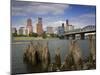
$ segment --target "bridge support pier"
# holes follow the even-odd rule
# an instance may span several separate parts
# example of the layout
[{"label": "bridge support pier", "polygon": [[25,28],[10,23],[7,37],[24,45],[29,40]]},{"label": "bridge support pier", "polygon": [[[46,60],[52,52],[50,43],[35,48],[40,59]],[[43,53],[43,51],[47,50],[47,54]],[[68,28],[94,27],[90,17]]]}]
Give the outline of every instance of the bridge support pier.
[{"label": "bridge support pier", "polygon": [[81,35],[81,40],[84,40],[85,38],[85,34],[83,33],[79,34]]},{"label": "bridge support pier", "polygon": [[75,34],[73,34],[72,37],[73,41],[75,38]]},{"label": "bridge support pier", "polygon": [[66,35],[66,39],[69,40],[69,35]]}]

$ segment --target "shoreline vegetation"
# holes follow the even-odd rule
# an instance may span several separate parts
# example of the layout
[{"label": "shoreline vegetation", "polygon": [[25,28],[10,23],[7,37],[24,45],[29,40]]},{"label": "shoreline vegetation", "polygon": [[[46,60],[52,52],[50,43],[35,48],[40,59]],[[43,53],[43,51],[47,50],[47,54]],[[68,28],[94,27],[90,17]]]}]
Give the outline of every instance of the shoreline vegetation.
[{"label": "shoreline vegetation", "polygon": [[55,39],[53,40],[58,39],[60,38],[47,38],[43,39],[42,37],[13,37],[11,38],[15,41],[26,40],[31,40],[29,41],[36,40],[48,40],[53,39],[51,40]]},{"label": "shoreline vegetation", "polygon": [[34,67],[35,66],[41,65],[43,71],[41,72],[49,72],[64,71],[68,71],[79,70],[83,70],[96,69],[96,52],[94,40],[96,40],[91,37],[93,36],[89,36],[89,39],[87,40],[89,43],[89,47],[90,53],[89,57],[87,57],[84,61],[82,58],[82,53],[80,47],[80,46],[77,40],[70,40],[68,54],[67,52],[65,56],[64,59],[65,57],[64,63],[61,63],[60,48],[57,48],[55,51],[55,62],[53,63],[51,63],[51,58],[48,46],[48,41],[45,45],[44,47],[42,43],[41,45],[38,41],[37,44],[33,44],[35,43],[31,41],[30,44],[28,44],[27,48],[25,48],[23,57],[24,61],[26,64],[30,64]]}]

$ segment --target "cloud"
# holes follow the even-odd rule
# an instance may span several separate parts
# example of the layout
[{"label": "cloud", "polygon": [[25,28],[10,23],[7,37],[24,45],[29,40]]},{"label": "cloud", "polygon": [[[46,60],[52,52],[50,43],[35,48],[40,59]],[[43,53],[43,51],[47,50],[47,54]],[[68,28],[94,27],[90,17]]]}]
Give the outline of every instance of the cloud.
[{"label": "cloud", "polygon": [[[68,16],[65,14],[69,13],[65,10],[67,10],[71,8],[71,5],[64,4],[50,3],[44,3],[27,1],[28,2],[22,1],[16,1],[12,2],[12,17],[13,15],[16,19],[17,17],[17,21],[15,18],[15,22],[12,18],[12,22],[14,22],[11,24],[16,24],[13,26],[18,26],[16,27],[23,25],[21,26],[25,26],[26,24],[26,20],[30,17],[32,18],[34,31],[36,32],[36,26],[37,20],[37,16],[39,16],[43,18],[43,27],[45,31],[47,26],[51,26],[55,28],[56,29],[59,25],[60,27],[62,23],[65,23],[65,20],[68,18],[69,20],[69,24],[74,25],[76,29],[77,28],[80,28],[84,26],[91,25],[95,25],[95,19],[96,15],[95,14],[90,12],[91,13],[85,13],[80,15],[76,13],[74,13],[72,10],[73,14],[76,14],[77,16],[73,16],[69,14],[71,13],[68,14]],[[19,17],[17,16],[21,16],[24,18]],[[69,16],[71,17],[67,17]]]},{"label": "cloud", "polygon": [[[71,17],[69,20],[69,24],[74,26],[76,28],[81,28],[88,25],[95,25],[95,19],[96,15],[94,14],[89,13],[85,13],[85,14],[78,15],[77,17]],[[47,22],[45,22],[45,27],[48,26],[57,27],[63,25],[61,24],[66,22],[66,19],[63,19],[59,17],[59,20],[57,16],[56,18],[54,17],[47,17],[46,20],[47,18]]]},{"label": "cloud", "polygon": [[[69,24],[74,26],[76,28],[81,28],[88,25],[95,25],[95,14],[84,14],[77,16],[77,18],[75,17],[71,17],[73,18],[69,19]],[[62,19],[61,17],[56,17],[58,16],[55,17],[49,16],[47,17],[42,17],[43,23],[43,29],[46,30],[47,26],[54,27],[55,32],[57,28],[57,27],[63,25],[61,24],[66,22],[66,19]],[[20,18],[16,21],[15,22],[17,23],[13,23],[18,25],[16,25],[19,29],[19,27],[24,26],[25,28],[27,21],[27,17],[25,18]],[[31,20],[32,18],[33,31],[36,32],[36,30],[37,18],[33,18],[32,16]],[[14,22],[13,20],[12,22]]]},{"label": "cloud", "polygon": [[31,14],[38,15],[43,15],[50,14],[54,15],[63,14],[65,9],[68,9],[69,7],[69,5],[61,4],[59,4],[55,3],[57,4],[51,3],[41,3],[37,2],[39,3],[35,2],[27,2],[15,1],[17,2],[12,2],[12,15],[14,16],[18,16],[18,15],[22,16],[33,15]]},{"label": "cloud", "polygon": [[86,14],[82,14],[76,17],[72,17],[70,20],[70,22],[71,24],[77,26],[75,27],[80,27],[80,28],[84,26],[91,25],[95,25],[95,19],[96,15],[94,14],[88,13]]},{"label": "cloud", "polygon": [[85,14],[79,16],[80,19],[87,18],[95,18],[97,16],[94,14],[89,13]]}]

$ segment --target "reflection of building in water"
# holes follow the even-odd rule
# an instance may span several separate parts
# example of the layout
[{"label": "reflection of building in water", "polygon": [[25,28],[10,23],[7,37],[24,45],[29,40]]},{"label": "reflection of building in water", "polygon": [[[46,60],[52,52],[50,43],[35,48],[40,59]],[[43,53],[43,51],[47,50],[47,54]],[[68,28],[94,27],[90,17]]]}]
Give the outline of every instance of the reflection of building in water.
[{"label": "reflection of building in water", "polygon": [[54,27],[47,27],[47,32],[45,33],[52,34],[54,33],[53,28]]},{"label": "reflection of building in water", "polygon": [[19,35],[25,35],[25,28],[24,27],[20,27],[19,30]]},{"label": "reflection of building in water", "polygon": [[26,35],[28,35],[32,33],[33,31],[32,21],[33,20],[29,19],[27,21],[26,31]]},{"label": "reflection of building in water", "polygon": [[42,24],[42,18],[39,17],[38,19],[37,28],[37,33],[40,37],[43,33],[43,29]]}]

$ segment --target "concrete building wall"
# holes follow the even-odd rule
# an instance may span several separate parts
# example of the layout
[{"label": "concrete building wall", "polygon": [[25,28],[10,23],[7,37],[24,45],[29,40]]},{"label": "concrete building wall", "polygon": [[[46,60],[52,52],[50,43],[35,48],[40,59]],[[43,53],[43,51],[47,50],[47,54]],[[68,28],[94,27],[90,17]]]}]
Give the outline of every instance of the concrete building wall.
[{"label": "concrete building wall", "polygon": [[17,33],[17,30],[14,26],[12,29],[12,33]]},{"label": "concrete building wall", "polygon": [[40,37],[43,33],[43,29],[42,22],[42,18],[39,17],[38,19],[37,28],[37,33]]},{"label": "concrete building wall", "polygon": [[64,28],[61,26],[59,26],[57,30],[58,35],[61,36],[64,34]]},{"label": "concrete building wall", "polygon": [[20,27],[19,30],[19,35],[24,35],[25,33],[25,28],[24,27]]},{"label": "concrete building wall", "polygon": [[54,33],[53,28],[54,27],[47,27],[47,33],[52,34]]},{"label": "concrete building wall", "polygon": [[33,32],[32,20],[30,19],[27,20],[27,25],[25,31],[26,35],[29,35],[30,33],[34,33]]}]

